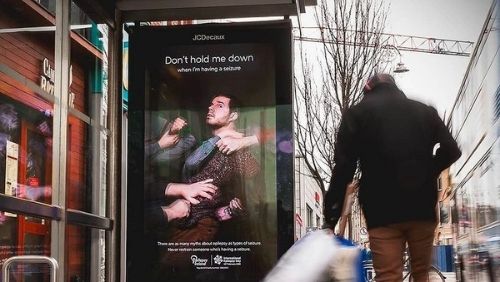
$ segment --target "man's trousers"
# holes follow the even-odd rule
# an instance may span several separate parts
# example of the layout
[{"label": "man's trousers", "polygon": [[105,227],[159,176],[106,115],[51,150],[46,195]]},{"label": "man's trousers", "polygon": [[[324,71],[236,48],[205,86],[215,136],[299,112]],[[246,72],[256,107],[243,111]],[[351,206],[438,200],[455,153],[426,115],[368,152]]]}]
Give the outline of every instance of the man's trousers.
[{"label": "man's trousers", "polygon": [[373,258],[373,264],[376,275],[376,282],[401,282],[403,279],[403,256],[407,242],[409,248],[413,281],[420,282],[428,281],[428,274],[431,264],[431,258],[434,235],[436,223],[429,221],[411,221],[402,223],[392,224],[386,226],[368,229],[369,235],[370,247]]}]

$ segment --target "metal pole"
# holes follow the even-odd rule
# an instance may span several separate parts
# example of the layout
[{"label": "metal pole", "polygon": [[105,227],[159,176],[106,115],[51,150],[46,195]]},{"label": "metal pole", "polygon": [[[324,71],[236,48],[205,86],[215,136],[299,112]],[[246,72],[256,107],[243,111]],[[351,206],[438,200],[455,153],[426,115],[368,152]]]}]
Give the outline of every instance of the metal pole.
[{"label": "metal pole", "polygon": [[[59,207],[64,211],[66,206],[66,172],[67,142],[69,82],[70,54],[70,0],[61,0],[56,2],[56,20],[55,45],[55,95],[54,112],[53,135],[53,153],[52,176],[52,204]],[[65,230],[66,218],[65,213],[63,211],[61,221],[53,221],[51,225],[51,255],[62,264],[58,271],[58,276],[61,282],[64,278],[65,266]]]},{"label": "metal pole", "polygon": [[[108,207],[109,217],[116,223],[111,231],[107,233],[106,239],[107,253],[106,257],[107,281],[126,281],[125,274],[126,270],[125,261],[126,251],[124,247],[126,244],[125,230],[120,236],[122,229],[126,223],[126,218],[120,215],[125,211],[120,209],[124,195],[120,195],[122,184],[121,170],[122,146],[121,140],[122,136],[122,50],[122,28],[121,15],[119,11],[115,11],[114,25],[114,29],[111,29],[109,37],[110,46],[109,71],[109,77],[110,81],[109,85],[108,106],[109,113],[108,118],[110,133],[108,141],[109,147],[108,178]],[[120,246],[120,240],[124,242]],[[122,272],[122,266],[124,271]]]}]

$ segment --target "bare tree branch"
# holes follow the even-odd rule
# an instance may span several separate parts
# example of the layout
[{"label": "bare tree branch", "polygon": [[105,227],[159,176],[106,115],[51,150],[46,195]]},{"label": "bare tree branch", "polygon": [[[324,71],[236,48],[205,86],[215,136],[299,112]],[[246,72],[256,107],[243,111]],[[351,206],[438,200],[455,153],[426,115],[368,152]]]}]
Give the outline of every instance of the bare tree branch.
[{"label": "bare tree branch", "polygon": [[[311,176],[325,194],[327,184],[330,180],[334,164],[334,151],[335,139],[342,114],[350,107],[359,102],[362,97],[362,89],[367,78],[375,72],[385,70],[388,62],[384,62],[382,48],[384,43],[382,35],[386,20],[387,7],[383,1],[359,0],[337,0],[333,1],[320,1],[315,13],[316,23],[320,28],[322,44],[319,54],[314,57],[307,53],[302,43],[298,41],[300,54],[300,70],[295,77],[295,108],[294,115],[296,126],[295,135],[298,151],[302,156]],[[315,80],[319,75],[322,80]]]}]

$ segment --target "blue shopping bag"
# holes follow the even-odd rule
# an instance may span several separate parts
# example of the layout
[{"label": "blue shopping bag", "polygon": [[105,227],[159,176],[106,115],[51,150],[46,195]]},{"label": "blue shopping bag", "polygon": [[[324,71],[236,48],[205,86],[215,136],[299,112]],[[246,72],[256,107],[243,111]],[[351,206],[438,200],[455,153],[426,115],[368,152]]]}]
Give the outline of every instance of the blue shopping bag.
[{"label": "blue shopping bag", "polygon": [[364,282],[365,280],[364,270],[363,263],[364,258],[362,249],[351,241],[339,236],[335,236],[335,240],[338,246],[337,254],[334,256],[330,262],[329,273],[329,277],[334,281]]},{"label": "blue shopping bag", "polygon": [[339,247],[338,254],[334,257],[330,264],[330,278],[335,281],[346,281],[361,282],[365,281],[364,261],[365,259],[363,249],[344,237],[345,230],[347,223],[347,219],[351,214],[353,204],[357,195],[358,187],[358,181],[355,180],[346,186],[346,195],[344,199],[343,208],[339,225],[339,234],[335,238]]}]

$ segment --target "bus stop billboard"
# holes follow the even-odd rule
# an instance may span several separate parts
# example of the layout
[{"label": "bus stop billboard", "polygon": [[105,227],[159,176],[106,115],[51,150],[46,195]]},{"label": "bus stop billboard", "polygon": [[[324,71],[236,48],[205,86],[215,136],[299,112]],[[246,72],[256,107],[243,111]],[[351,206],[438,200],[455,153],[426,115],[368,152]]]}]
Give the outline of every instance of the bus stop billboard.
[{"label": "bus stop billboard", "polygon": [[161,27],[135,27],[130,30],[129,55],[129,119],[127,215],[127,281],[208,281],[260,281],[280,256],[293,242],[293,163],[291,39],[291,21],[231,24],[215,24]]}]

